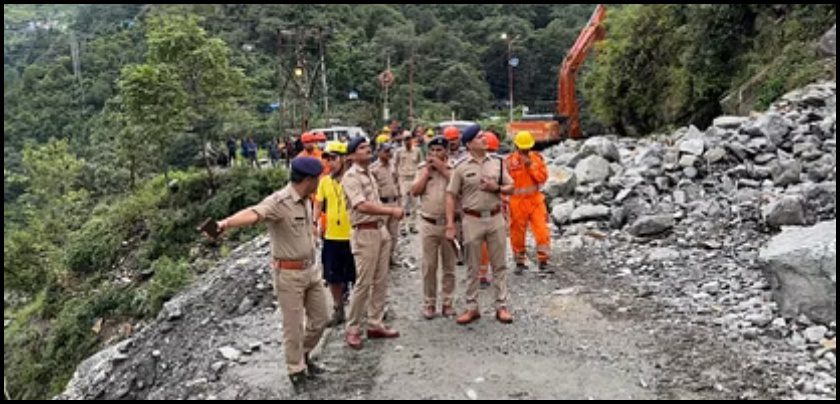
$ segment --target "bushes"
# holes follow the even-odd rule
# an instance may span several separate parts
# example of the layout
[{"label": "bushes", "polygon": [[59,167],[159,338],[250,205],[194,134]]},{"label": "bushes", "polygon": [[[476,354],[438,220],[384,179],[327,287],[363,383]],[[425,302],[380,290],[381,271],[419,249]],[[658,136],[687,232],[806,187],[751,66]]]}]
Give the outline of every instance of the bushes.
[{"label": "bushes", "polygon": [[187,285],[191,278],[191,271],[186,261],[182,260],[178,261],[174,261],[168,257],[164,256],[155,262],[153,266],[155,273],[153,278],[148,288],[148,297],[150,314],[157,313],[162,307],[164,303],[172,297],[185,286]]},{"label": "bushes", "polygon": [[810,44],[835,22],[834,5],[721,5],[632,5],[611,11],[606,22],[607,32],[606,40],[599,44],[597,60],[584,76],[582,93],[590,103],[595,116],[621,133],[643,135],[666,126],[694,124],[701,127],[707,126],[721,111],[720,101],[726,93],[736,88],[770,65],[769,73],[761,88],[757,108],[762,109],[785,92],[819,77],[823,69],[810,49]]},{"label": "bushes", "polygon": [[[90,217],[80,229],[71,233],[66,248],[53,252],[52,267],[35,272],[13,272],[13,268],[42,268],[37,263],[44,259],[44,247],[28,233],[14,230],[4,244],[4,281],[18,289],[38,294],[32,303],[12,314],[16,320],[4,333],[5,369],[13,398],[43,398],[57,394],[63,389],[78,364],[97,350],[101,341],[91,329],[98,319],[154,317],[165,302],[189,284],[193,273],[187,260],[190,249],[203,239],[194,228],[205,217],[221,218],[260,201],[286,183],[287,175],[284,169],[256,170],[241,168],[220,176],[220,187],[214,195],[208,195],[206,174],[200,171],[170,173],[170,179],[177,179],[177,186],[170,189],[161,176],[146,182],[133,193],[114,201],[103,203],[91,212]],[[109,280],[118,277],[109,270],[118,266],[120,276],[145,269],[149,264],[155,273],[149,282],[118,285]],[[261,229],[252,229],[232,234],[236,238],[254,235]],[[72,281],[56,276],[69,270]]]}]

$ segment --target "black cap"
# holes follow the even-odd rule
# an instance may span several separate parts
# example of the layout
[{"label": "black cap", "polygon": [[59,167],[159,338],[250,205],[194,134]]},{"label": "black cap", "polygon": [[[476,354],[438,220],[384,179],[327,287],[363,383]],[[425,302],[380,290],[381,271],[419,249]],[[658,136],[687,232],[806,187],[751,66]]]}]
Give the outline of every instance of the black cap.
[{"label": "black cap", "polygon": [[480,126],[477,124],[473,124],[468,126],[461,131],[461,142],[465,145],[470,141],[474,139],[480,132]]},{"label": "black cap", "polygon": [[367,140],[366,138],[362,136],[357,136],[350,140],[350,141],[348,145],[348,153],[352,154],[353,152],[354,154],[359,145],[368,141]]},{"label": "black cap", "polygon": [[437,145],[446,148],[448,144],[448,141],[442,136],[439,135],[429,140],[427,144],[429,147]]}]

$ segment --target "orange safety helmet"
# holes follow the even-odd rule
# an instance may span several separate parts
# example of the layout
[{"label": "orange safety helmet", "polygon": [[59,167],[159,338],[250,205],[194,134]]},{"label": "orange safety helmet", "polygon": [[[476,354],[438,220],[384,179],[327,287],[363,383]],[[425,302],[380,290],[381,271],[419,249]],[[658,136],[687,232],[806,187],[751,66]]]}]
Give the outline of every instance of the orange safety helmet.
[{"label": "orange safety helmet", "polygon": [[307,132],[302,134],[301,138],[301,142],[304,143],[313,143],[318,141],[317,136],[311,132]]},{"label": "orange safety helmet", "polygon": [[323,142],[327,141],[326,135],[322,132],[318,132],[314,134],[315,140],[315,141],[319,142]]},{"label": "orange safety helmet", "polygon": [[446,139],[450,141],[459,141],[461,135],[460,131],[457,127],[453,126],[448,126],[443,130],[443,134]]},{"label": "orange safety helmet", "polygon": [[500,147],[500,143],[498,137],[494,133],[489,131],[486,131],[481,134],[485,139],[486,144],[487,146],[487,150],[493,152],[498,151]]}]

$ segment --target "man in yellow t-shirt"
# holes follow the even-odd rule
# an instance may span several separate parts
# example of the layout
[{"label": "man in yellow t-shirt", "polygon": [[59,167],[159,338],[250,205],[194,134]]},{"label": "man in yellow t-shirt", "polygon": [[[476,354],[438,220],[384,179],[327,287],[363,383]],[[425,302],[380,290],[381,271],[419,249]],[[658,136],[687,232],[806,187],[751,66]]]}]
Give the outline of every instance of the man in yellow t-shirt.
[{"label": "man in yellow t-shirt", "polygon": [[356,274],[355,262],[350,245],[350,238],[351,228],[344,191],[340,181],[346,169],[345,162],[345,156],[347,152],[347,145],[339,142],[329,142],[323,154],[323,159],[329,166],[331,174],[321,177],[315,199],[315,217],[320,217],[320,213],[325,210],[326,220],[318,224],[318,232],[324,238],[322,252],[323,276],[329,286],[334,303],[334,313],[329,325],[334,327],[345,322],[344,306],[345,302],[344,295],[349,292],[350,284],[355,282]]}]

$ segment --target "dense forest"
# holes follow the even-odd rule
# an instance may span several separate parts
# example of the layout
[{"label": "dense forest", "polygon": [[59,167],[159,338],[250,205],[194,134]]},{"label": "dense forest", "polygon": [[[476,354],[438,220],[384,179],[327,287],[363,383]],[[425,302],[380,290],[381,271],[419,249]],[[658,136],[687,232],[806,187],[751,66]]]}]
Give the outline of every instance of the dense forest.
[{"label": "dense forest", "polygon": [[[45,398],[60,392],[77,364],[103,344],[126,336],[219,255],[226,255],[234,243],[251,238],[258,230],[236,232],[220,248],[200,241],[194,226],[206,217],[220,217],[256,202],[286,181],[284,169],[253,170],[239,166],[226,170],[210,169],[210,154],[229,137],[253,136],[261,145],[270,139],[299,133],[305,120],[310,128],[340,123],[372,129],[382,126],[384,93],[376,77],[390,65],[396,79],[387,96],[391,116],[406,123],[429,124],[454,117],[501,128],[505,124],[509,97],[508,52],[519,61],[513,69],[515,113],[552,111],[556,97],[557,69],[592,12],[594,5],[4,5],[4,366],[10,398]],[[722,111],[720,98],[762,72],[757,109],[794,87],[834,72],[818,58],[810,43],[835,22],[835,5],[608,5],[605,40],[598,44],[577,79],[586,130],[638,135],[691,123],[702,127]]]}]

